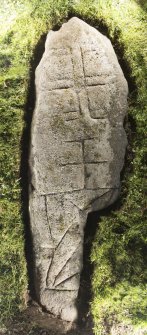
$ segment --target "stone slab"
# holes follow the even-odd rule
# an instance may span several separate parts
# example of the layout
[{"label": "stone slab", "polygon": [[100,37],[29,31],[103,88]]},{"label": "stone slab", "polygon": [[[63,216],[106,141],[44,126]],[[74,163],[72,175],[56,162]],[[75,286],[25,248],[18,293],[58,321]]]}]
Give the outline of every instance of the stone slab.
[{"label": "stone slab", "polygon": [[82,269],[84,229],[88,213],[105,208],[113,203],[118,197],[120,190],[120,173],[123,167],[127,140],[123,125],[127,107],[127,101],[128,87],[110,41],[95,29],[76,17],[71,19],[57,31],[50,31],[47,36],[44,54],[36,70],[36,101],[31,130],[31,139],[29,163],[30,167],[30,221],[33,240],[35,269],[35,285],[38,298],[41,304],[51,313],[65,320],[73,321],[78,317],[76,304],[80,282],[80,274]]}]

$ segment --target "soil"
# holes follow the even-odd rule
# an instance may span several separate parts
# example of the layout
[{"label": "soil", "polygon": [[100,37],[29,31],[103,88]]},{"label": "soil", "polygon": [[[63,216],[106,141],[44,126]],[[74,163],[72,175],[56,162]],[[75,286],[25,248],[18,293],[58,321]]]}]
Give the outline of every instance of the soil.
[{"label": "soil", "polygon": [[63,334],[70,335],[92,335],[94,334],[92,330],[93,325],[91,316],[88,315],[77,323],[78,324],[63,321],[54,317],[46,312],[43,312],[41,308],[35,303],[28,307],[28,308],[17,316],[12,322],[8,323],[6,329],[0,329],[0,335],[65,335]]}]

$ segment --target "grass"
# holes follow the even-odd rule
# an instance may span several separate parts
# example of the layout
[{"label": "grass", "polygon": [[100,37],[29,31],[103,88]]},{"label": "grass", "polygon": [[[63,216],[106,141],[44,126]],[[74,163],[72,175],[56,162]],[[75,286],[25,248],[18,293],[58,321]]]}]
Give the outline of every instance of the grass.
[{"label": "grass", "polygon": [[33,63],[35,48],[42,35],[46,33],[53,26],[60,26],[71,15],[76,15],[86,20],[110,37],[130,86],[128,121],[126,129],[129,139],[129,144],[122,184],[121,198],[116,209],[111,211],[109,215],[101,218],[93,245],[91,257],[95,269],[92,280],[93,296],[91,307],[94,319],[96,335],[111,334],[112,327],[125,323],[135,331],[139,326],[147,332],[146,315],[146,295],[145,286],[147,275],[145,266],[147,250],[146,240],[147,232],[145,217],[146,212],[145,193],[146,184],[145,177],[146,169],[145,165],[146,143],[145,137],[146,131],[146,108],[147,104],[146,79],[147,54],[146,49],[147,42],[146,33],[147,27],[146,20],[147,16],[146,12],[147,8],[145,1],[123,0],[75,0],[71,1],[63,0],[50,1],[26,0],[4,0],[0,5],[0,40],[1,48],[0,59],[1,73],[0,77],[1,101],[1,180],[2,192],[0,213],[2,218],[0,227],[1,231],[0,265],[1,275],[1,323],[11,318],[24,306],[24,294],[27,289],[28,282],[24,248],[24,223],[23,225],[20,171],[22,148],[21,144],[22,134],[27,125],[24,116],[30,81],[31,67]]}]

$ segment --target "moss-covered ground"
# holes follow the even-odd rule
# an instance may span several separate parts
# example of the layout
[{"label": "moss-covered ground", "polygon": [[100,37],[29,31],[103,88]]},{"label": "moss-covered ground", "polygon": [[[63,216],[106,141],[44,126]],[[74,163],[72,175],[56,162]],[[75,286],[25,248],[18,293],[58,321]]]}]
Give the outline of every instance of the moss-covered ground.
[{"label": "moss-covered ground", "polygon": [[[94,264],[94,271],[92,280],[93,298],[91,308],[94,320],[95,335],[111,335],[113,327],[126,327],[130,331],[129,335],[133,334],[140,329],[144,330],[143,334],[147,334],[147,297],[145,288],[147,277],[146,263],[147,251],[147,246],[146,242],[147,234],[145,193],[146,187],[146,167],[145,163],[146,147],[146,128],[147,96],[146,88],[147,80],[147,22],[147,3],[143,0],[55,0],[0,0],[0,65],[1,69],[0,80],[1,149],[1,205],[0,210],[1,220],[0,227],[1,233],[0,264],[1,278],[0,285],[1,323],[11,319],[24,305],[28,281],[24,248],[24,236],[25,232],[22,211],[22,184],[20,166],[27,164],[23,150],[22,135],[26,130],[29,111],[27,101],[35,47],[43,34],[55,26],[59,26],[67,20],[69,16],[77,15],[107,35],[111,40],[130,86],[128,118],[126,126],[129,142],[125,168],[123,172],[121,197],[114,210],[113,207],[107,216],[102,215],[97,230],[91,254],[91,260]],[[25,144],[28,148],[29,140]]]}]

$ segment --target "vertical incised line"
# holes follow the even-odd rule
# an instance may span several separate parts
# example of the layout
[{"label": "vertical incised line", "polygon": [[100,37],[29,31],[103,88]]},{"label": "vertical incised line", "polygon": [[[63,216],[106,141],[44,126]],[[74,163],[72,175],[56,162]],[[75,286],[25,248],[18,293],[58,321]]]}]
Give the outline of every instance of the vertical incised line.
[{"label": "vertical incised line", "polygon": [[47,203],[47,199],[46,195],[44,196],[45,204],[46,216],[48,225],[49,231],[52,241],[53,241],[52,232],[51,233],[51,228],[48,216]]}]

